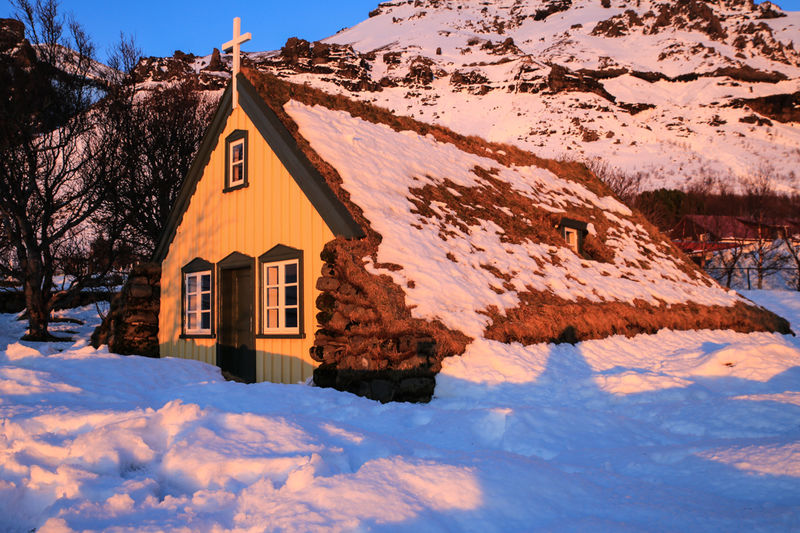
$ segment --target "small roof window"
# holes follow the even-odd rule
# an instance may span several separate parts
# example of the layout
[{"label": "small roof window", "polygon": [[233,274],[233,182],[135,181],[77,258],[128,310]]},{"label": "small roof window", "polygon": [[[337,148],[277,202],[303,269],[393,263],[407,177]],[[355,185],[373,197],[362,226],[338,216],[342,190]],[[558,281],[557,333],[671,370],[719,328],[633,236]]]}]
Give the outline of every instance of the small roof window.
[{"label": "small roof window", "polygon": [[587,223],[577,220],[565,217],[564,216],[556,227],[559,231],[569,247],[578,255],[583,255],[583,243],[585,238],[588,233],[587,227]]}]

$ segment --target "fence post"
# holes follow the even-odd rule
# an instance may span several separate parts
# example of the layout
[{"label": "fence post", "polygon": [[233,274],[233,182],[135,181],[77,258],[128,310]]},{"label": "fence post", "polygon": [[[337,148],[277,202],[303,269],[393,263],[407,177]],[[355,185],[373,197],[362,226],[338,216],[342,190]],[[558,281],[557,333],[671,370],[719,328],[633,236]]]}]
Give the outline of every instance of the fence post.
[{"label": "fence post", "polygon": [[748,284],[748,290],[752,290],[751,289],[750,273],[751,267],[746,267],[747,280]]}]

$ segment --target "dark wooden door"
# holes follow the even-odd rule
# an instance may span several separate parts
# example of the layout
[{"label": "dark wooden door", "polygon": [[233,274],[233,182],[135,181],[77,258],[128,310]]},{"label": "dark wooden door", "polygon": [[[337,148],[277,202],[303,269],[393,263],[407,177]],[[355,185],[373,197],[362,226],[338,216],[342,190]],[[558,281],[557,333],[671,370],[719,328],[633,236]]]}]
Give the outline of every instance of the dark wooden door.
[{"label": "dark wooden door", "polygon": [[218,353],[218,366],[232,378],[250,383],[255,382],[256,374],[255,340],[254,331],[254,278],[251,266],[242,268],[226,269],[221,270],[220,327],[220,333]]}]

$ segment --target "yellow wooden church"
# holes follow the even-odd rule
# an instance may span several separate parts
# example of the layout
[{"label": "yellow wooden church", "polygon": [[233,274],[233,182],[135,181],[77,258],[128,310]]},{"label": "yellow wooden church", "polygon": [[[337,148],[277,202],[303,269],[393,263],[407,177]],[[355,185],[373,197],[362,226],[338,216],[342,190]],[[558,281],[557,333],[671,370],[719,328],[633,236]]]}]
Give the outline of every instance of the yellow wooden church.
[{"label": "yellow wooden church", "polygon": [[246,381],[300,382],[313,376],[315,383],[381,400],[429,401],[444,358],[465,353],[470,344],[564,342],[673,329],[731,328],[740,331],[789,331],[786,321],[715,284],[638,213],[625,206],[582,164],[544,159],[511,146],[494,144],[303,85],[295,85],[251,69],[239,69],[238,48],[243,39],[234,23],[234,74],[181,189],[154,258],[161,264],[161,301],[158,336],[160,355],[194,359],[219,366],[226,375]]},{"label": "yellow wooden church", "polygon": [[294,383],[310,378],[314,365],[308,353],[313,343],[315,315],[314,300],[319,295],[314,283],[322,267],[319,250],[336,235],[355,237],[363,233],[302,153],[283,124],[265,104],[245,77],[238,73],[222,98],[183,186],[155,258],[162,263],[161,306],[159,321],[160,355],[188,358],[218,365],[225,372],[249,382],[260,381]]}]

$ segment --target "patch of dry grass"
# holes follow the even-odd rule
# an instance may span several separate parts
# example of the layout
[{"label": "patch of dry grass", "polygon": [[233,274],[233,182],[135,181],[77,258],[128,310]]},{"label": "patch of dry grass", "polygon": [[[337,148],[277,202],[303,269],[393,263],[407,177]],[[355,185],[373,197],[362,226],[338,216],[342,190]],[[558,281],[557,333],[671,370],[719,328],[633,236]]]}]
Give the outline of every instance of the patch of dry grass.
[{"label": "patch of dry grass", "polygon": [[505,310],[505,316],[495,308],[486,309],[485,314],[493,320],[486,330],[485,337],[503,342],[519,342],[526,345],[547,342],[566,342],[573,343],[585,340],[602,338],[618,334],[629,336],[645,333],[652,334],[661,329],[688,330],[699,329],[728,329],[740,332],[765,331],[786,334],[792,332],[786,320],[763,308],[739,302],[730,307],[700,305],[693,303],[665,305],[653,305],[637,299],[633,304],[618,302],[592,302],[587,300],[569,301],[542,292],[528,292],[519,294],[521,302],[516,308]]}]

